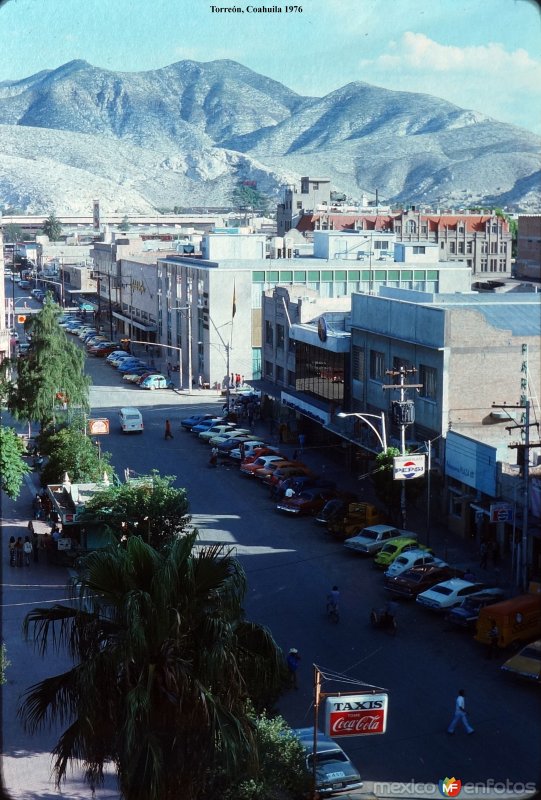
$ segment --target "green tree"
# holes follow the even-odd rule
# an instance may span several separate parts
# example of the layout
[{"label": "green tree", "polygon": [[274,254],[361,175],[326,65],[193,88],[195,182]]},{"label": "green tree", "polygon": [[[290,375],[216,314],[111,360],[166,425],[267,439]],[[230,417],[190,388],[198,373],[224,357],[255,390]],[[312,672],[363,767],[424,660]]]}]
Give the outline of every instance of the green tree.
[{"label": "green tree", "polygon": [[[386,451],[379,453],[375,459],[375,469],[372,475],[372,480],[377,496],[387,508],[394,518],[398,519],[400,512],[400,501],[403,481],[393,479],[393,459],[401,454],[400,450],[390,446]],[[420,493],[424,491],[426,484],[424,479],[417,478],[407,481],[407,502],[415,502]]]},{"label": "green tree", "polygon": [[72,483],[80,483],[101,481],[105,472],[111,478],[114,472],[110,464],[110,454],[106,452],[100,452],[92,438],[86,435],[84,428],[84,419],[74,421],[57,431],[49,430],[40,436],[39,447],[41,453],[49,457],[41,473],[41,482],[43,486],[61,483],[65,472],[67,472]]},{"label": "green tree", "polygon": [[42,310],[26,322],[25,329],[29,330],[32,336],[28,357],[23,360],[19,359],[17,365],[17,377],[9,389],[7,403],[9,409],[16,418],[30,422],[36,421],[44,428],[53,421],[55,410],[58,406],[79,407],[84,411],[88,410],[88,389],[91,381],[84,373],[84,354],[76,345],[69,341],[65,332],[58,324],[60,309],[47,294]]},{"label": "green tree", "polygon": [[262,685],[279,686],[284,661],[268,630],[245,619],[242,607],[247,583],[240,564],[222,544],[195,548],[197,532],[176,539],[171,547],[159,553],[136,536],[128,539],[126,546],[95,551],[82,559],[81,579],[73,585],[74,602],[32,609],[24,621],[24,632],[44,657],[50,649],[67,648],[73,663],[64,673],[48,677],[27,689],[18,712],[29,732],[59,723],[66,726],[53,750],[53,769],[58,786],[74,760],[82,763],[88,783],[100,783],[106,761],[115,763],[122,796],[128,800],[197,800],[204,797],[216,771],[222,769],[231,776],[242,766],[247,773],[255,766],[254,730],[248,703]]},{"label": "green tree", "polygon": [[0,426],[0,488],[11,498],[16,500],[19,495],[24,477],[30,470],[23,458],[25,451],[24,443],[17,435],[16,431],[11,428]]},{"label": "green tree", "polygon": [[299,741],[281,716],[269,717],[264,713],[254,718],[255,732],[255,743],[257,758],[257,771],[255,776],[241,774],[237,780],[231,781],[226,778],[225,785],[219,795],[222,800],[288,800],[308,796],[311,785],[311,777],[306,766],[306,755]]},{"label": "green tree", "polygon": [[62,231],[62,226],[60,222],[53,211],[44,221],[42,229],[44,234],[48,236],[50,241],[57,241],[60,239]]},{"label": "green tree", "polygon": [[157,548],[172,541],[177,536],[185,531],[190,519],[188,514],[189,506],[186,490],[172,487],[174,477],[160,475],[156,471],[150,475],[115,486],[110,487],[95,494],[86,505],[85,513],[94,518],[97,516],[111,528],[119,540],[122,535],[143,537],[146,542]]},{"label": "green tree", "polygon": [[15,243],[24,239],[24,235],[23,230],[21,226],[16,224],[10,223],[3,228],[3,236],[4,242],[9,243]]},{"label": "green tree", "polygon": [[128,231],[130,228],[130,223],[127,215],[126,214],[119,225],[119,230],[123,231],[124,232]]},{"label": "green tree", "polygon": [[240,184],[236,186],[231,195],[231,199],[235,206],[242,209],[250,210],[256,210],[264,213],[268,210],[272,200],[267,196],[252,187]]}]

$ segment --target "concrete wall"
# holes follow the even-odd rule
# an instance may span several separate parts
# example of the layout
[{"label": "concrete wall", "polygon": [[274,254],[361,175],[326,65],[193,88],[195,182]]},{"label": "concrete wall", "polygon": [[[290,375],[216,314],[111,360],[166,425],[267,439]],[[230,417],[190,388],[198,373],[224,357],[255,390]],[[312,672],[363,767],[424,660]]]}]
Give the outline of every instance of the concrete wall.
[{"label": "concrete wall", "polygon": [[203,259],[209,260],[248,259],[263,259],[266,255],[266,236],[261,234],[208,234],[202,238],[201,248]]}]

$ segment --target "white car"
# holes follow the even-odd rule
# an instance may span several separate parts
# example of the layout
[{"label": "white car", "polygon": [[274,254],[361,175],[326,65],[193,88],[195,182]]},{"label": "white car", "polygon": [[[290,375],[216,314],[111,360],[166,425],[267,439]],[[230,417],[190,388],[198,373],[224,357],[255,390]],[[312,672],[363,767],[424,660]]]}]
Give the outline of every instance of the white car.
[{"label": "white car", "polygon": [[[266,446],[265,442],[257,440],[249,440],[244,443],[244,453],[245,457],[249,457],[253,454],[255,450]],[[229,456],[234,459],[241,460],[241,452],[239,446],[230,451]]]},{"label": "white car", "polygon": [[237,436],[245,434],[249,434],[252,432],[250,430],[241,428],[236,428],[224,433],[219,435],[215,436],[209,440],[212,446],[218,446],[223,443]]},{"label": "white car", "polygon": [[218,436],[229,431],[231,431],[236,427],[232,424],[226,423],[222,424],[214,425],[208,429],[199,433],[199,438],[205,441],[209,440],[216,436]]},{"label": "white car", "polygon": [[255,461],[243,466],[241,464],[240,473],[253,477],[258,469],[266,468],[272,461],[282,461],[284,457],[279,455],[267,455],[258,457]]},{"label": "white car", "polygon": [[395,559],[384,573],[388,577],[395,577],[413,567],[427,565],[444,566],[448,566],[446,562],[427,552],[419,549],[413,549],[403,553]]},{"label": "white car", "polygon": [[365,555],[374,555],[389,541],[397,538],[406,537],[417,538],[417,534],[413,532],[400,529],[384,524],[366,527],[358,534],[349,538],[344,542],[344,546],[355,551]]},{"label": "white car", "polygon": [[439,583],[423,592],[416,597],[416,602],[425,607],[437,611],[441,611],[453,608],[460,605],[466,597],[485,588],[482,583],[476,583],[457,578],[454,578],[449,580]]}]

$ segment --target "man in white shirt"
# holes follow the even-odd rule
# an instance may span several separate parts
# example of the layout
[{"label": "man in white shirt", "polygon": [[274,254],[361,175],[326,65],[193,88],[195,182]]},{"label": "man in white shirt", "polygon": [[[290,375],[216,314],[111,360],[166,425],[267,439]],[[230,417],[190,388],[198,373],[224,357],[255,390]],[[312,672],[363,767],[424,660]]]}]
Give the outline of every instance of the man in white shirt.
[{"label": "man in white shirt", "polygon": [[459,692],[455,702],[455,712],[447,731],[450,735],[454,734],[456,726],[461,721],[466,730],[467,734],[473,734],[474,730],[470,725],[467,718],[465,707],[465,692],[461,689]]}]

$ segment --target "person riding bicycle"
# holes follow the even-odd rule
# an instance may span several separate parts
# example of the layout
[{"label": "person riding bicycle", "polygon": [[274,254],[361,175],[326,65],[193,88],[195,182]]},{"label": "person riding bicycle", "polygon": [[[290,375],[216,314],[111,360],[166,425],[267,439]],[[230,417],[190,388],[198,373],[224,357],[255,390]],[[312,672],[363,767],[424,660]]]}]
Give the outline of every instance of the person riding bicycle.
[{"label": "person riding bicycle", "polygon": [[340,592],[339,591],[338,586],[333,586],[332,589],[327,598],[327,603],[328,611],[332,611],[338,613],[339,611]]}]

